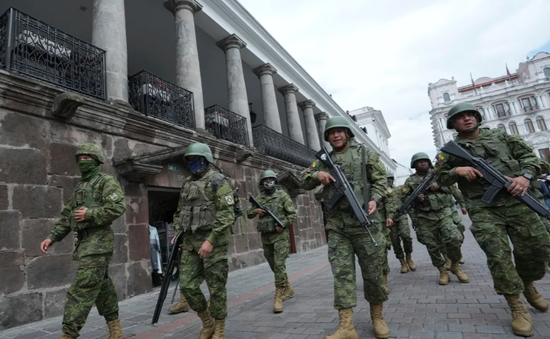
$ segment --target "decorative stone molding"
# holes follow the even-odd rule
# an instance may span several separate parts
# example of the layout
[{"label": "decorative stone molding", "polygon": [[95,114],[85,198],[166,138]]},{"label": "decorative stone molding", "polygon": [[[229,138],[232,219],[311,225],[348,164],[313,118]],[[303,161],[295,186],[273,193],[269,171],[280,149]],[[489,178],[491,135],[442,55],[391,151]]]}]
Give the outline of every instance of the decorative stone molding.
[{"label": "decorative stone molding", "polygon": [[315,102],[314,102],[310,99],[309,99],[299,103],[298,102],[298,106],[303,110],[307,109],[308,108],[312,108],[316,106]]},{"label": "decorative stone molding", "polygon": [[69,92],[65,92],[58,95],[54,98],[54,103],[52,111],[52,114],[63,118],[69,120],[74,116],[78,108],[85,103],[85,99],[81,96],[75,93]]},{"label": "decorative stone molding", "polygon": [[253,69],[254,74],[255,74],[259,77],[266,74],[269,75],[273,75],[277,73],[277,69],[274,68],[271,64],[267,63],[265,64],[260,66]]},{"label": "decorative stone molding", "polygon": [[295,93],[299,91],[299,88],[297,87],[293,84],[289,84],[278,88],[278,91],[284,95],[288,94],[289,93]]},{"label": "decorative stone molding", "polygon": [[247,45],[244,41],[235,34],[233,34],[217,42],[216,45],[220,48],[225,52],[229,49],[232,48],[244,49]]},{"label": "decorative stone molding", "polygon": [[178,11],[182,9],[185,9],[190,11],[194,14],[202,10],[203,6],[201,4],[194,0],[168,0],[170,1],[165,1],[163,4],[165,8],[174,14]]},{"label": "decorative stone molding", "polygon": [[322,120],[328,120],[329,116],[328,114],[324,112],[321,112],[314,115],[316,121],[318,122]]}]

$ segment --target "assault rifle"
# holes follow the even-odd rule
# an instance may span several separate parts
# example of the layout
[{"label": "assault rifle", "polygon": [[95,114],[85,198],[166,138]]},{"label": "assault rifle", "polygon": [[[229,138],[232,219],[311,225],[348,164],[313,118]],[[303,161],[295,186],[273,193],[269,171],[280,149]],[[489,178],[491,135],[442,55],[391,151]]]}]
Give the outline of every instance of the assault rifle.
[{"label": "assault rifle", "polygon": [[420,183],[418,186],[397,209],[396,214],[393,218],[396,218],[410,210],[410,209],[418,196],[425,193],[429,188],[435,176],[435,172],[432,170]]},{"label": "assault rifle", "polygon": [[[481,179],[485,181],[488,187],[481,199],[481,202],[490,203],[503,188],[507,189],[511,185],[512,181],[497,170],[482,158],[473,156],[463,148],[451,140],[440,150],[443,152],[468,161],[483,175]],[[550,211],[536,199],[527,193],[523,196],[519,195],[515,196],[519,201],[526,205],[532,210],[543,217],[550,220]]]},{"label": "assault rifle", "polygon": [[272,218],[273,218],[278,227],[285,228],[284,224],[278,218],[278,217],[273,214],[273,212],[266,207],[264,206],[260,203],[251,195],[249,198],[249,202],[256,206],[258,208],[263,210]]},{"label": "assault rifle", "polygon": [[179,247],[182,242],[183,238],[183,231],[181,231],[175,239],[168,260],[165,277],[161,288],[155,309],[152,321],[152,325],[153,324],[157,323],[160,317],[161,312],[163,304],[165,300],[169,289],[170,283],[170,278],[176,264],[178,256]]},{"label": "assault rifle", "polygon": [[[353,188],[347,179],[340,165],[335,164],[331,158],[329,153],[324,146],[320,151],[316,153],[315,157],[328,167],[336,181],[331,184],[336,192],[325,204],[330,210],[341,201],[341,199],[345,197],[348,201],[354,213],[363,227],[364,227],[372,241],[374,246],[377,247],[378,245],[371,233],[369,228],[372,224],[372,222],[363,208],[354,192]],[[365,200],[365,207],[366,209],[369,203]]]}]

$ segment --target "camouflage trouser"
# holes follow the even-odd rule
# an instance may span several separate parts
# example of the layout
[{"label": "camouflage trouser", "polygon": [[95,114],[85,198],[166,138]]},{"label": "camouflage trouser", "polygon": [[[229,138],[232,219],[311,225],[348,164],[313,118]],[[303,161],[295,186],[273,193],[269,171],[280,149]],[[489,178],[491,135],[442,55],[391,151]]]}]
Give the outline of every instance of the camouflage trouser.
[{"label": "camouflage trouser", "polygon": [[[461,245],[463,241],[463,237],[454,222],[450,213],[442,215],[439,220],[435,220],[424,218],[422,213],[417,214],[418,226],[416,231],[419,239],[422,239],[422,243],[426,246],[433,265],[435,267],[440,267],[444,265],[445,261],[441,255],[445,252],[452,261],[456,261],[460,260],[462,256],[461,251]],[[432,216],[436,214],[435,213],[430,215]]]},{"label": "camouflage trouser", "polygon": [[203,281],[206,281],[210,294],[210,312],[213,318],[219,320],[227,318],[227,293],[226,286],[228,274],[228,264],[227,245],[216,245],[208,257],[201,259],[198,252],[205,239],[185,237],[183,241],[183,249],[182,258],[180,266],[180,289],[187,300],[191,309],[200,314],[206,311],[208,307],[206,299],[200,288]]},{"label": "camouflage trouser", "polygon": [[451,207],[452,211],[452,216],[453,220],[457,226],[462,235],[464,235],[465,229],[465,227],[463,223],[455,206],[453,206]]},{"label": "camouflage trouser", "polygon": [[355,256],[357,255],[364,283],[364,294],[365,298],[369,303],[380,304],[389,299],[386,292],[383,277],[383,265],[385,253],[384,239],[378,247],[374,247],[370,245],[371,240],[366,234],[359,236],[347,236],[341,233],[329,229],[328,234],[328,256],[334,278],[334,308],[340,310],[355,307],[357,304],[356,287],[356,273]]},{"label": "camouflage trouser", "polygon": [[[274,273],[275,277],[275,287],[286,287],[287,276],[286,269],[286,259],[288,255],[289,251],[289,242],[288,237],[279,237],[275,242],[269,243],[263,242],[264,257],[265,257],[271,269]],[[264,239],[266,235],[262,235],[262,239]]]},{"label": "camouflage trouser", "polygon": [[[385,235],[386,241],[385,252],[384,256],[383,271],[383,275],[389,275],[390,271],[389,263],[388,258],[388,254],[391,247],[391,241],[390,234],[389,230],[387,230]],[[383,227],[384,227],[388,228],[384,225]]]},{"label": "camouflage trouser", "polygon": [[[542,279],[546,271],[548,259],[548,251],[550,247],[550,237],[539,217],[526,206],[521,203],[513,206],[503,207],[476,207],[469,209],[470,216],[472,223],[471,230],[476,240],[486,255],[489,268],[493,278],[495,291],[499,294],[521,294],[524,290],[523,281],[530,282]],[[513,253],[515,265],[512,261],[512,253],[509,243],[509,237],[514,247]]]},{"label": "camouflage trouser", "polygon": [[[391,234],[390,232],[391,242],[393,249],[394,253],[397,259],[404,259],[404,253],[413,253],[412,239],[410,234],[410,230],[407,218],[400,218],[394,222],[394,223],[390,228]],[[403,241],[404,252],[401,245],[401,241]]]},{"label": "camouflage trouser", "polygon": [[108,267],[111,257],[103,255],[95,255],[81,258],[78,263],[76,277],[69,289],[66,296],[64,311],[62,332],[74,338],[78,338],[80,329],[84,326],[90,311],[95,303],[100,315],[104,316],[107,322],[118,319],[118,301],[115,287],[108,275]]}]

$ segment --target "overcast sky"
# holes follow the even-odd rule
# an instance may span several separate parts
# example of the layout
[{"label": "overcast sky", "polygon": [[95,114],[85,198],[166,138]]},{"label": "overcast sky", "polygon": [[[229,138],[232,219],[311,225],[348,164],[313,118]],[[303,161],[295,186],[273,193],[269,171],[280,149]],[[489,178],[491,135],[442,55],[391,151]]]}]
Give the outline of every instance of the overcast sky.
[{"label": "overcast sky", "polygon": [[388,0],[378,1],[356,0],[337,1],[331,0],[238,0],[261,24],[335,100],[346,111],[369,105],[382,111],[392,136],[389,141],[391,157],[403,164],[408,164],[413,153],[423,151],[435,157],[435,151],[429,117],[431,106],[427,93],[428,83],[454,76],[460,86],[470,84],[470,71],[475,79],[485,76],[496,77],[506,74],[505,63],[514,72],[521,61],[541,50],[550,52],[550,0]]}]

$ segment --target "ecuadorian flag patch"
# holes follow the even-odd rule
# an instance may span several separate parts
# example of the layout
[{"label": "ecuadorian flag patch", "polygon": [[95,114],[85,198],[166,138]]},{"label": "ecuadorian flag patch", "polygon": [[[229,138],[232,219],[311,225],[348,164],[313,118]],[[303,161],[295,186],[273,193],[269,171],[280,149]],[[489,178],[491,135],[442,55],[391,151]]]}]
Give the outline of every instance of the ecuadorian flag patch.
[{"label": "ecuadorian flag patch", "polygon": [[314,161],[310,166],[309,168],[312,169],[316,167],[316,161]]},{"label": "ecuadorian flag patch", "polygon": [[445,158],[443,154],[444,153],[440,153],[436,156],[436,160],[439,162],[442,162]]}]

